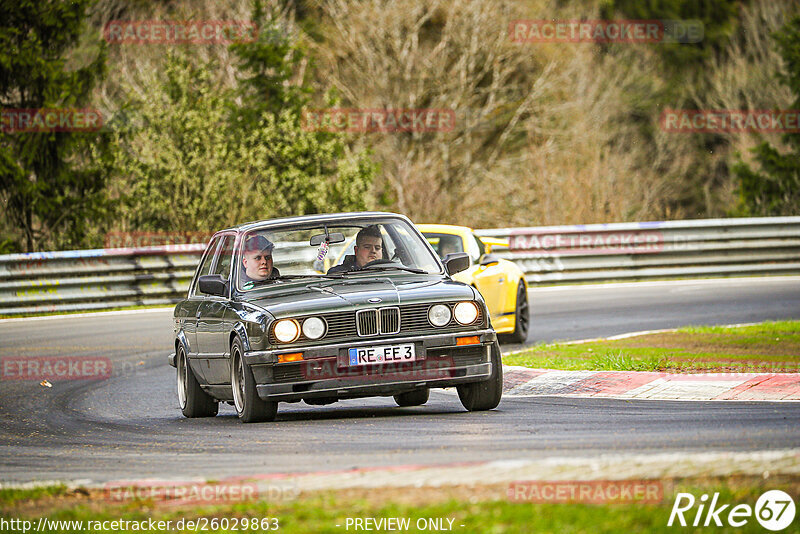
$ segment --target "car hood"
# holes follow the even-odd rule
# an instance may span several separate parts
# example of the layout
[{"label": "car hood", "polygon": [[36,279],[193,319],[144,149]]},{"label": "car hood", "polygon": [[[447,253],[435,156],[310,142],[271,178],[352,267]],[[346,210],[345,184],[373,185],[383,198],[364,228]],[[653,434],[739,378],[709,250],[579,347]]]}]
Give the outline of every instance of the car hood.
[{"label": "car hood", "polygon": [[470,287],[442,276],[438,276],[390,277],[374,277],[366,280],[354,278],[338,280],[326,280],[302,283],[292,282],[282,287],[271,288],[242,300],[263,308],[277,318],[299,315],[345,311],[363,308],[458,300],[472,300],[476,295]]}]

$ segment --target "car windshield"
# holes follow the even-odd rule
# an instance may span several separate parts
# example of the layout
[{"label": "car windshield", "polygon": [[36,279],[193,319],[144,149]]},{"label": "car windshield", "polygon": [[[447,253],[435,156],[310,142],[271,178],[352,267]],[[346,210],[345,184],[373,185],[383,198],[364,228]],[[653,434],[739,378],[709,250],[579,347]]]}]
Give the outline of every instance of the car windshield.
[{"label": "car windshield", "polygon": [[240,241],[238,254],[239,260],[238,289],[247,291],[280,281],[305,278],[346,277],[363,275],[380,271],[382,275],[392,272],[405,273],[443,273],[441,265],[417,230],[404,220],[388,218],[383,219],[372,218],[322,223],[255,229],[246,233]]}]

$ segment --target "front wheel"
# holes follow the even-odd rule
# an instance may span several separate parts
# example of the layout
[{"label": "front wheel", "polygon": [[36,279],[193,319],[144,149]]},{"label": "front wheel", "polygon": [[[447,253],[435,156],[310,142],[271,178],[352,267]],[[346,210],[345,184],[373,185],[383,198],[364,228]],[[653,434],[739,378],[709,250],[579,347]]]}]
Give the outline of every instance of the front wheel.
[{"label": "front wheel", "polygon": [[278,403],[261,400],[257,393],[255,381],[250,367],[244,362],[242,344],[240,339],[236,337],[231,347],[231,382],[233,393],[235,409],[240,420],[245,423],[268,421],[273,421],[277,413]]},{"label": "front wheel", "polygon": [[502,362],[499,344],[495,342],[492,346],[491,353],[492,374],[488,380],[481,382],[460,385],[456,387],[462,404],[468,411],[483,411],[493,409],[499,404],[502,395],[503,379]]},{"label": "front wheel", "polygon": [[188,363],[184,347],[179,344],[177,359],[177,388],[180,407],[184,416],[188,418],[207,417],[212,417],[218,414],[218,402],[202,390],[191,368]]}]

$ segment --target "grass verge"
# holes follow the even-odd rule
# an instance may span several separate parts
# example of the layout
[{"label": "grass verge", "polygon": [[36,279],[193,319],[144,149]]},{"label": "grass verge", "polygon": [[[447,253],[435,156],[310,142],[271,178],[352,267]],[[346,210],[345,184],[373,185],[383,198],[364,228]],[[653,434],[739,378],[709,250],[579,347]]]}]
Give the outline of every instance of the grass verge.
[{"label": "grass verge", "polygon": [[691,327],[679,329],[675,332],[652,334],[617,340],[607,340],[578,344],[553,344],[539,345],[520,353],[504,356],[503,361],[507,365],[566,370],[609,370],[687,373],[696,372],[800,372],[800,321],[780,321],[740,327]]},{"label": "grass verge", "polygon": [[[759,496],[767,490],[780,489],[792,496],[800,494],[800,476],[774,476],[770,478],[754,477],[732,477],[713,479],[662,480],[663,498],[655,504],[628,503],[602,504],[512,502],[506,497],[508,484],[489,486],[450,486],[435,488],[378,488],[305,494],[289,502],[260,501],[212,506],[185,506],[177,508],[147,500],[135,500],[124,504],[108,503],[97,490],[70,490],[62,486],[32,490],[0,490],[0,519],[27,519],[35,524],[41,516],[58,521],[82,521],[84,526],[90,521],[137,520],[171,521],[207,519],[208,532],[235,532],[243,530],[230,528],[233,518],[275,518],[280,532],[291,533],[321,532],[326,533],[356,531],[353,525],[348,528],[348,519],[408,518],[409,532],[436,530],[431,525],[447,526],[452,532],[479,533],[554,532],[563,533],[602,532],[673,532],[677,526],[666,526],[678,491],[690,493],[699,500],[701,495],[719,493],[718,504],[730,504],[728,511],[739,503],[754,507]],[[715,532],[764,532],[763,527],[751,516],[743,528],[710,528]],[[211,518],[228,518],[229,528],[212,529]],[[80,532],[79,528],[53,528],[52,522],[50,532]],[[696,506],[684,515],[691,523],[697,511]],[[181,531],[195,531],[191,527]]]}]

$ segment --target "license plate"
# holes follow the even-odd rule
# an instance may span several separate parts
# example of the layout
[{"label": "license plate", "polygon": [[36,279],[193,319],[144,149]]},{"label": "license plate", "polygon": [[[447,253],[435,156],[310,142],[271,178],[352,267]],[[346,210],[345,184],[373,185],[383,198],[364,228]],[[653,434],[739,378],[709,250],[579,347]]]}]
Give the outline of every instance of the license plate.
[{"label": "license plate", "polygon": [[349,358],[349,366],[372,365],[388,363],[407,362],[416,361],[415,347],[413,343],[408,344],[390,345],[371,347],[350,348],[348,352]]}]

